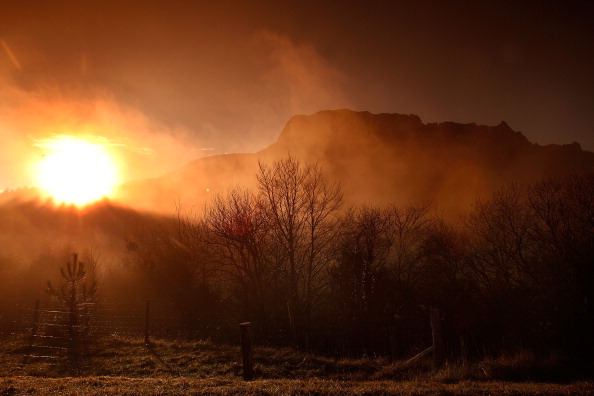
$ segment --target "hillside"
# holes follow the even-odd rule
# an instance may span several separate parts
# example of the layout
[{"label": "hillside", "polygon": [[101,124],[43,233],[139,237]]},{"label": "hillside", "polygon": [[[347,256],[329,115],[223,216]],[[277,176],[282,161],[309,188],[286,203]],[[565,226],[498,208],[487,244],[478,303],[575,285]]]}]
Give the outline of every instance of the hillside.
[{"label": "hillside", "polygon": [[71,205],[56,205],[51,201],[40,198],[33,189],[28,189],[0,194],[0,243],[2,247],[0,257],[14,259],[23,263],[29,263],[44,254],[69,247],[79,251],[90,249],[101,254],[101,262],[120,260],[127,247],[127,242],[152,229],[166,225],[167,218],[120,206],[108,200],[104,200],[82,208]]},{"label": "hillside", "polygon": [[348,203],[372,202],[419,203],[432,202],[437,209],[447,214],[455,215],[469,208],[477,198],[487,196],[504,184],[514,181],[525,182],[549,176],[594,170],[594,153],[583,151],[579,144],[539,146],[528,141],[526,137],[503,122],[495,126],[489,126],[449,122],[424,124],[416,115],[376,114],[346,110],[334,110],[293,117],[286,125],[274,144],[255,154],[220,155],[198,159],[177,170],[154,179],[137,181],[123,186],[119,192],[122,201],[135,207],[171,211],[177,201],[186,207],[200,207],[210,196],[238,184],[249,185],[253,183],[258,161],[271,161],[291,154],[309,162],[319,161],[330,175],[341,182]]}]

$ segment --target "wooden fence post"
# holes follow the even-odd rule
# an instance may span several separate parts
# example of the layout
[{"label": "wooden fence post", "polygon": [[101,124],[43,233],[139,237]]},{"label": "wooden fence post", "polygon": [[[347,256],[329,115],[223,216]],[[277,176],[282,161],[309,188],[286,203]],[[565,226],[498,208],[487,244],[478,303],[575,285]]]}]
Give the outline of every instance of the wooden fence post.
[{"label": "wooden fence post", "polygon": [[430,320],[432,332],[432,336],[434,351],[433,349],[434,357],[434,361],[436,365],[440,365],[443,360],[443,342],[441,334],[441,329],[440,318],[438,309],[430,309]]},{"label": "wooden fence post", "polygon": [[242,354],[243,362],[243,379],[247,381],[252,380],[254,375],[253,369],[252,354],[252,349],[250,331],[251,322],[245,322],[240,324],[240,337]]},{"label": "wooden fence post", "polygon": [[150,322],[150,300],[148,299],[146,300],[145,319],[144,340],[145,344],[149,344],[150,342],[149,336]]}]

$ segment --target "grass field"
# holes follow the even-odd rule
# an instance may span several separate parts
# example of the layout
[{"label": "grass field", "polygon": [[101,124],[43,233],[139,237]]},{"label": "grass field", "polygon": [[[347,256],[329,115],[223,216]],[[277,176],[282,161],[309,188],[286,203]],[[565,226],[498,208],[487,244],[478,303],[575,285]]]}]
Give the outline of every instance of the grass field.
[{"label": "grass field", "polygon": [[[315,395],[321,394],[338,395],[348,394],[361,395],[577,395],[594,394],[594,384],[585,381],[562,384],[529,381],[513,382],[499,380],[496,375],[502,372],[495,360],[472,366],[449,365],[433,371],[427,362],[412,367],[404,366],[402,362],[392,364],[380,359],[335,359],[294,352],[286,349],[256,348],[254,352],[256,379],[247,383],[241,379],[240,351],[238,347],[217,345],[206,342],[183,342],[155,341],[148,347],[139,339],[108,337],[89,344],[75,371],[68,365],[66,359],[57,358],[55,364],[48,364],[49,360],[23,362],[27,348],[27,339],[23,337],[10,337],[2,340],[0,344],[0,395],[48,394],[63,395],[73,394],[96,395],[111,394],[144,395],[208,394],[217,395],[240,394],[261,395],[276,394]],[[525,356],[514,360],[516,365],[529,358]]]},{"label": "grass field", "polygon": [[210,379],[200,379],[184,377],[154,378],[104,377],[58,378],[14,377],[0,379],[0,394],[5,395],[40,394],[53,395],[66,395],[70,394],[93,395],[115,394],[122,395],[176,395],[193,394],[226,395],[241,394],[250,395],[449,395],[587,395],[593,392],[592,384],[582,383],[563,385],[536,383],[472,382],[463,382],[452,384],[425,382],[367,381],[344,381],[319,379],[303,380],[257,380],[246,383],[237,379],[214,378]]}]

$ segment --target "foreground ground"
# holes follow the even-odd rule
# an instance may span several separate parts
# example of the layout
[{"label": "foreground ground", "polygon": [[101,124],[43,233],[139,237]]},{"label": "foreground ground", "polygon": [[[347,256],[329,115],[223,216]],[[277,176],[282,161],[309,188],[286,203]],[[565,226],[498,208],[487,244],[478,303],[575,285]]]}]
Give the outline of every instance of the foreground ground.
[{"label": "foreground ground", "polygon": [[238,394],[251,395],[405,395],[580,395],[593,394],[594,389],[591,383],[577,383],[565,385],[534,383],[476,382],[463,382],[452,384],[429,382],[365,381],[313,380],[257,380],[250,382],[222,378],[200,379],[183,377],[177,378],[86,377],[80,378],[51,378],[13,377],[0,379],[0,395],[22,395],[27,394],[62,395],[73,394],[96,395],[112,394],[125,395],[176,395],[193,394],[226,395]]},{"label": "foreground ground", "polygon": [[[191,343],[156,341],[147,346],[139,339],[112,337],[102,339],[90,344],[74,368],[64,356],[51,359],[27,359],[28,341],[26,337],[10,337],[0,341],[0,395],[48,394],[61,395],[75,394],[94,395],[115,394],[122,395],[157,395],[198,394],[221,395],[238,394],[261,395],[291,394],[300,395],[482,395],[581,395],[594,394],[594,385],[586,380],[562,384],[547,383],[540,371],[529,371],[521,365],[527,358],[507,359],[506,371],[494,361],[464,366],[450,365],[435,371],[423,363],[413,367],[376,359],[334,359],[293,352],[285,349],[257,348],[254,352],[256,379],[247,383],[241,379],[240,353],[238,347],[216,345],[206,342]],[[524,376],[521,382],[501,381],[514,376]],[[534,375],[533,381],[525,376]]]}]

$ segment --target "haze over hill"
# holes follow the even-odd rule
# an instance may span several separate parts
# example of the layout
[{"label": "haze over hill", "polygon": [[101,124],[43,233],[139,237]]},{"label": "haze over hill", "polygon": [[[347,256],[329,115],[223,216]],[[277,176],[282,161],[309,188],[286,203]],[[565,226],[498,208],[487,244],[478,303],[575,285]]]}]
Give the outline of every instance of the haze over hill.
[{"label": "haze over hill", "polygon": [[127,247],[127,243],[150,229],[155,229],[163,225],[168,219],[140,211],[121,207],[104,200],[80,209],[73,205],[57,205],[51,201],[43,201],[35,190],[29,189],[0,194],[0,243],[3,247],[0,253],[0,260],[9,257],[23,263],[30,263],[41,254],[45,254],[53,250],[64,250],[65,248],[85,250],[91,249],[101,255],[101,260],[110,263],[116,259],[120,260]]},{"label": "haze over hill", "polygon": [[198,159],[177,170],[153,179],[135,181],[122,186],[119,192],[122,201],[134,207],[168,212],[174,210],[176,202],[185,207],[199,208],[212,196],[236,185],[250,186],[254,183],[259,161],[267,162],[293,155],[306,162],[319,162],[330,176],[341,182],[347,203],[433,203],[434,207],[445,214],[454,216],[470,207],[477,198],[485,197],[506,183],[533,181],[547,176],[594,171],[594,153],[583,151],[578,143],[541,146],[530,142],[522,133],[515,131],[504,122],[494,126],[449,122],[424,124],[418,116],[397,114],[374,114],[343,109],[319,112],[315,114],[295,116],[288,121],[276,142],[258,153],[219,155]]},{"label": "haze over hill", "polygon": [[67,205],[58,206],[38,199],[34,190],[23,190],[0,195],[0,214],[4,220],[0,229],[0,239],[5,247],[3,254],[30,260],[47,247],[71,245],[101,250],[104,258],[119,257],[125,252],[127,241],[162,223],[163,217],[154,217],[141,212],[158,212],[169,215],[179,209],[200,214],[211,198],[237,185],[255,187],[259,160],[265,163],[285,158],[290,154],[307,163],[318,162],[330,178],[341,183],[346,205],[369,203],[394,203],[400,205],[431,203],[436,212],[454,220],[462,213],[469,210],[477,198],[486,198],[497,189],[510,182],[530,182],[544,177],[594,171],[594,153],[582,150],[578,144],[540,146],[529,142],[520,132],[513,131],[504,121],[495,127],[449,122],[424,124],[417,115],[377,114],[347,110],[335,110],[296,116],[289,120],[275,143],[257,153],[217,155],[194,160],[183,167],[156,178],[139,180],[121,186],[116,200],[97,203],[81,210]]}]

